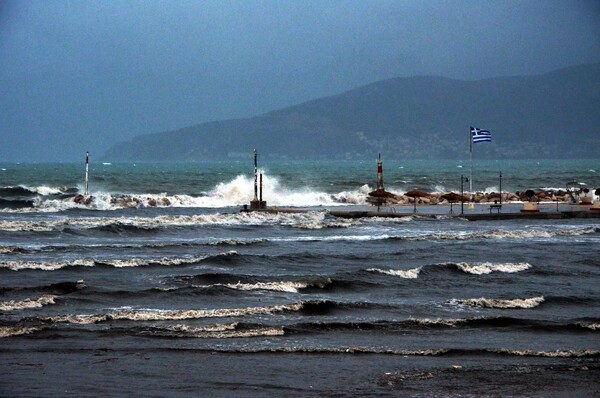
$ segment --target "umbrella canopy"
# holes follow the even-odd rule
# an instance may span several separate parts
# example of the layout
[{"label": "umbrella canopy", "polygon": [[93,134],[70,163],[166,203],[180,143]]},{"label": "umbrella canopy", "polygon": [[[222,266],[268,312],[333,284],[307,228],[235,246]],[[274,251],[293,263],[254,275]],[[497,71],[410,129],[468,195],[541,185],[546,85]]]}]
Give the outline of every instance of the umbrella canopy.
[{"label": "umbrella canopy", "polygon": [[465,197],[460,195],[453,192],[452,192],[441,195],[440,197],[449,201],[450,202],[457,202],[463,200],[463,201],[467,201],[469,200]]},{"label": "umbrella canopy", "polygon": [[370,191],[368,195],[373,197],[380,198],[396,198],[396,195],[390,192],[386,191],[382,189],[378,189],[376,190],[371,192]]},{"label": "umbrella canopy", "polygon": [[414,197],[412,198],[423,197],[431,197],[431,194],[422,191],[416,190],[418,189],[414,189],[404,194],[405,196]]}]

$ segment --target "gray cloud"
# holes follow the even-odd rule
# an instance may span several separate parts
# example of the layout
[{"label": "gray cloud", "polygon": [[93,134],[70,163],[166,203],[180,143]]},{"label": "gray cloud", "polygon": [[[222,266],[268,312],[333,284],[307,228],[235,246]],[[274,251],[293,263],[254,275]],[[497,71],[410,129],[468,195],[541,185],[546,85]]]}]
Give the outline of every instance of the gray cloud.
[{"label": "gray cloud", "polygon": [[2,128],[1,160],[78,160],[84,150],[101,151],[114,141],[139,134],[174,129],[206,121],[246,117],[345,90],[382,79],[400,76],[437,75],[462,79],[476,79],[505,75],[536,74],[567,66],[600,61],[600,3],[596,1],[386,1],[211,1],[193,2],[171,1],[88,2],[74,1],[7,1],[0,3],[0,120]]}]

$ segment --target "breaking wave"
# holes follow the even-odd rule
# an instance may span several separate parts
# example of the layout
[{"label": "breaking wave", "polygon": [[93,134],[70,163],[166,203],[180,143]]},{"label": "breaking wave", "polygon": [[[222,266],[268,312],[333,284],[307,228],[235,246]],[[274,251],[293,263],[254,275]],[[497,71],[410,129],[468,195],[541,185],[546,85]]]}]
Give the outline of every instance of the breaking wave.
[{"label": "breaking wave", "polygon": [[490,352],[501,354],[519,356],[547,357],[560,358],[570,358],[593,357],[600,355],[600,351],[588,349],[584,350],[565,350],[547,351],[525,350],[498,349],[500,350],[490,350]]},{"label": "breaking wave", "polygon": [[177,325],[162,327],[153,327],[147,330],[146,334],[162,337],[201,338],[223,339],[230,338],[243,338],[256,337],[279,336],[284,335],[284,331],[282,327],[270,327],[248,328],[238,329],[239,323],[235,323],[214,325],[197,327],[179,324]]},{"label": "breaking wave", "polygon": [[401,350],[394,349],[376,348],[355,346],[335,347],[301,347],[295,346],[291,347],[257,348],[259,349],[248,348],[226,349],[210,349],[214,352],[233,353],[296,353],[319,354],[350,354],[354,355],[367,354],[380,354],[404,356],[439,356],[450,355],[454,356],[463,355],[483,355],[488,354],[516,356],[539,357],[570,358],[592,358],[600,356],[600,351],[591,349],[579,350],[564,350],[550,351],[528,350],[496,349],[462,349],[448,348],[412,350],[401,349]]},{"label": "breaking wave", "polygon": [[55,304],[54,298],[55,300],[56,296],[52,295],[45,295],[35,299],[27,299],[19,301],[20,300],[12,300],[4,302],[0,302],[0,311],[9,311],[29,309],[35,308],[39,308],[45,305]]},{"label": "breaking wave", "polygon": [[294,293],[298,293],[299,290],[311,287],[323,288],[332,283],[331,279],[329,279],[322,281],[290,281],[268,282],[244,283],[239,282],[234,284],[195,285],[194,287],[204,288],[211,287],[222,286],[231,289],[247,291],[254,290],[266,290],[283,292]]},{"label": "breaking wave", "polygon": [[92,314],[88,315],[74,315],[58,316],[45,318],[46,321],[58,323],[89,324],[113,320],[152,321],[179,320],[209,318],[236,317],[240,317],[252,315],[260,315],[286,311],[299,311],[305,303],[300,302],[286,305],[278,305],[262,307],[251,307],[235,309],[214,309],[192,310],[148,310],[126,311],[120,311],[109,314],[97,315]]},{"label": "breaking wave", "polygon": [[529,239],[576,236],[598,233],[600,232],[600,228],[592,226],[590,227],[568,229],[560,229],[538,230],[533,229],[524,231],[492,230],[477,232],[434,233],[429,233],[417,236],[404,236],[396,237],[396,239],[417,240],[460,240],[483,239]]},{"label": "breaking wave", "polygon": [[595,331],[600,330],[600,323],[581,322],[580,321],[577,325],[583,328],[589,329]]},{"label": "breaking wave", "polygon": [[531,265],[528,263],[495,263],[485,262],[483,263],[472,264],[470,263],[457,263],[456,266],[458,269],[464,272],[476,275],[488,274],[493,272],[497,272],[512,273],[523,271],[531,268]]},{"label": "breaking wave", "polygon": [[0,246],[0,254],[5,254],[19,252],[23,252],[24,250],[24,249],[19,247],[13,246]]},{"label": "breaking wave", "polygon": [[132,310],[128,308],[105,314],[86,314],[57,316],[41,318],[43,322],[82,324],[90,324],[108,321],[120,320],[143,321],[165,321],[209,318],[242,317],[258,315],[265,315],[283,312],[300,312],[313,315],[326,313],[332,309],[341,308],[364,308],[372,306],[382,306],[384,305],[360,302],[352,303],[342,303],[325,300],[315,300],[313,301],[302,301],[288,304],[259,307],[254,307],[223,309],[175,310],[144,309]]},{"label": "breaking wave", "polygon": [[8,327],[0,326],[0,338],[29,334],[30,334],[38,331],[42,329],[35,327]]},{"label": "breaking wave", "polygon": [[8,198],[11,197],[28,197],[43,196],[66,195],[77,193],[77,188],[40,186],[32,187],[24,185],[20,185],[16,186],[12,186],[0,187],[0,197]]},{"label": "breaking wave", "polygon": [[[55,212],[73,209],[114,210],[126,208],[157,207],[214,208],[239,207],[244,204],[248,204],[253,198],[253,177],[243,175],[239,175],[230,181],[218,183],[211,191],[197,195],[185,194],[124,194],[101,192],[93,192],[90,200],[86,203],[76,200],[74,195],[78,193],[78,188],[63,188],[41,187],[31,188],[22,186],[3,188],[5,195],[0,191],[0,196],[7,196],[34,197],[33,209],[21,209],[21,211],[32,211]],[[268,199],[269,205],[278,206],[331,206],[353,204],[365,204],[368,193],[371,189],[368,185],[364,185],[353,191],[344,191],[333,194],[313,190],[309,187],[291,190],[281,185],[278,178],[263,174],[264,197]],[[53,198],[54,195],[72,195],[65,198]]]},{"label": "breaking wave", "polygon": [[544,300],[543,296],[524,299],[490,299],[486,298],[468,299],[450,299],[447,304],[456,305],[478,307],[487,308],[510,309],[518,308],[525,309],[530,309],[539,306]]},{"label": "breaking wave", "polygon": [[3,268],[9,269],[15,271],[26,269],[37,270],[51,271],[56,270],[67,267],[83,266],[90,267],[95,265],[94,260],[84,259],[79,259],[68,262],[39,262],[17,261],[10,261],[0,262],[0,269]]},{"label": "breaking wave", "polygon": [[217,260],[237,255],[236,251],[228,251],[230,252],[221,253],[214,255],[210,255],[194,257],[180,257],[142,258],[120,259],[78,259],[70,261],[56,262],[39,262],[17,261],[10,261],[0,262],[0,269],[5,268],[15,271],[27,269],[36,270],[52,271],[67,267],[78,267],[83,266],[87,267],[98,266],[111,266],[116,268],[148,266],[174,266],[191,264],[195,264],[209,260]]},{"label": "breaking wave", "polygon": [[389,269],[387,270],[375,268],[371,268],[366,270],[368,272],[379,273],[387,275],[395,276],[408,279],[417,279],[422,267],[412,269],[404,270],[399,270]]},{"label": "breaking wave", "polygon": [[258,212],[223,214],[179,215],[166,215],[154,217],[94,217],[61,219],[46,221],[12,220],[0,220],[0,230],[14,232],[37,232],[60,231],[66,229],[98,229],[108,232],[121,232],[138,229],[150,230],[168,227],[227,226],[281,225],[307,229],[338,228],[348,227],[356,224],[356,221],[335,218],[322,211],[320,212],[292,213],[274,213]]}]

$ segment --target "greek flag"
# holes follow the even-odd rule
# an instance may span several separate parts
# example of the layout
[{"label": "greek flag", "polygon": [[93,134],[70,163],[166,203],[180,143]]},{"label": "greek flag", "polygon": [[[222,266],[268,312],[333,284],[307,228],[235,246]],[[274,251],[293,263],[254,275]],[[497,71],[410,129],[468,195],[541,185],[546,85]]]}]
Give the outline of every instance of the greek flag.
[{"label": "greek flag", "polygon": [[491,142],[492,140],[490,131],[482,129],[475,128],[471,126],[472,143],[484,142],[486,141]]}]

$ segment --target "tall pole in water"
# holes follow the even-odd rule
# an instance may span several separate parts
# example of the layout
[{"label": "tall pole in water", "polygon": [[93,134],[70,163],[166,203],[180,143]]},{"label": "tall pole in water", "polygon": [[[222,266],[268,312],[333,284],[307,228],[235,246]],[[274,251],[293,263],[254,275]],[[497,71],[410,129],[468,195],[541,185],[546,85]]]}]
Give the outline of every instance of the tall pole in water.
[{"label": "tall pole in water", "polygon": [[383,173],[382,162],[381,155],[379,152],[377,163],[377,190],[384,190]]},{"label": "tall pole in water", "polygon": [[258,182],[257,163],[257,152],[255,148],[254,151],[254,199],[252,200],[257,201],[258,201],[258,186],[257,188]]},{"label": "tall pole in water", "polygon": [[87,197],[89,193],[88,190],[88,183],[89,161],[89,152],[86,151],[86,158],[85,177],[84,192],[84,196]]},{"label": "tall pole in water", "polygon": [[500,204],[502,204],[502,173],[500,170],[499,177],[499,182],[500,198]]},{"label": "tall pole in water", "polygon": [[260,175],[260,190],[259,199],[262,204],[263,200],[263,171],[261,168]]},{"label": "tall pole in water", "polygon": [[463,187],[464,177],[465,176],[461,175],[461,215],[464,214],[464,191]]}]

